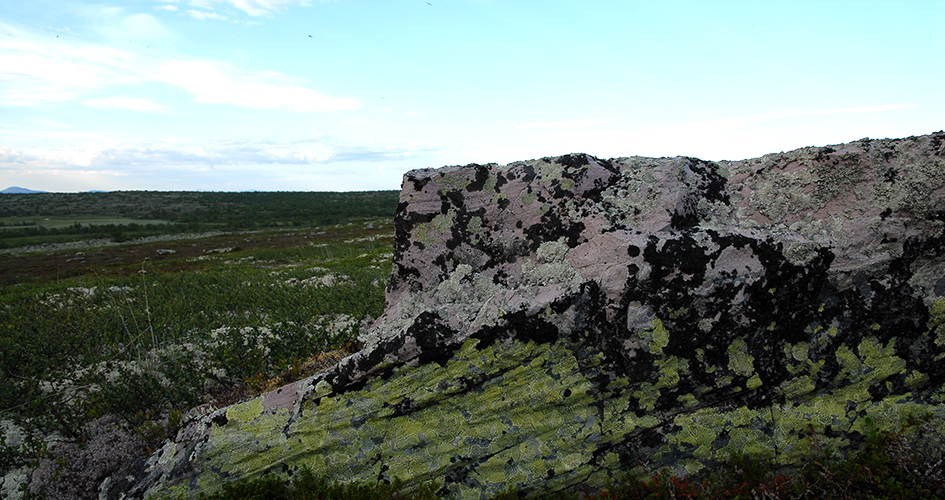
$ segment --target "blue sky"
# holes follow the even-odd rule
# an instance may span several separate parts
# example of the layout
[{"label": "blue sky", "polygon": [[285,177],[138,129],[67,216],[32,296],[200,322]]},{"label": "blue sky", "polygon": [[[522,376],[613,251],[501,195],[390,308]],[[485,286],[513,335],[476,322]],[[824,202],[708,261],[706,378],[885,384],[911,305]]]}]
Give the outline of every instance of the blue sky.
[{"label": "blue sky", "polygon": [[16,186],[49,191],[121,190],[289,190],[322,191],[399,189],[403,173],[411,169],[458,164],[514,161],[579,151],[602,157],[687,155],[709,160],[736,160],[812,145],[932,133],[945,127],[945,1],[755,1],[271,0],[140,0],[124,1],[14,0],[0,2],[0,188]]}]

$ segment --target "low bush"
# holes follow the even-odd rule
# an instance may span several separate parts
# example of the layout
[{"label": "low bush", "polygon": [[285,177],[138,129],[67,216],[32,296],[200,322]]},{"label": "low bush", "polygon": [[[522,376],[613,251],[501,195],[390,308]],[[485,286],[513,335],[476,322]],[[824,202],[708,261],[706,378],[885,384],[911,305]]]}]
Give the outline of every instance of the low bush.
[{"label": "low bush", "polygon": [[375,229],[373,221],[369,237],[352,238],[352,227],[319,230],[319,244],[303,243],[291,248],[259,247],[243,251],[236,249],[153,265],[143,261],[131,275],[104,275],[97,273],[35,284],[21,284],[0,289],[0,419],[4,424],[4,436],[0,436],[0,473],[13,467],[30,466],[35,469],[32,491],[55,491],[58,486],[83,483],[82,472],[72,468],[84,460],[80,451],[104,431],[95,423],[109,421],[108,428],[135,438],[140,453],[147,453],[177,431],[186,412],[195,407],[219,407],[307,376],[331,364],[352,349],[360,329],[383,312],[385,288],[390,275],[392,235]]}]

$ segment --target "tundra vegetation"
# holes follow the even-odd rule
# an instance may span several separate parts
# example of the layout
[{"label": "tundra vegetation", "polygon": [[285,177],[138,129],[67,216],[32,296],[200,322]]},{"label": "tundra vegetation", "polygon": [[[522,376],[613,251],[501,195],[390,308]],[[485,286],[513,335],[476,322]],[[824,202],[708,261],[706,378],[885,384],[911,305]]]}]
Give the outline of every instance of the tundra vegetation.
[{"label": "tundra vegetation", "polygon": [[[63,239],[84,235],[75,225],[33,236],[26,242],[44,247],[8,248],[0,262],[0,408],[5,438],[0,442],[0,470],[33,470],[34,494],[59,491],[55,483],[68,479],[77,451],[64,452],[67,443],[80,447],[112,429],[127,438],[125,454],[144,454],[176,430],[189,413],[226,405],[247,395],[274,388],[318,370],[351,350],[360,327],[384,311],[384,289],[389,278],[396,192],[369,193],[100,193],[0,196],[0,211],[6,217],[64,218],[63,205],[79,215],[100,220],[141,218],[140,206],[152,203],[151,212],[175,213],[176,223],[156,227],[171,234],[116,243],[110,240],[63,243]],[[7,248],[24,242],[21,229],[1,229]],[[207,222],[186,219],[196,212],[208,215]],[[202,233],[179,233],[179,225]]]},{"label": "tundra vegetation", "polygon": [[[125,459],[150,453],[189,418],[308,376],[358,348],[358,331],[384,311],[384,290],[390,278],[397,192],[365,193],[100,193],[0,196],[0,243],[7,248],[0,262],[0,418],[4,435],[0,447],[0,473],[5,474],[2,496],[19,488],[25,497],[78,498],[95,496],[98,481],[116,471]],[[606,490],[555,494],[560,498],[940,498],[945,494],[941,439],[927,439],[936,429],[919,415],[897,430],[871,430],[864,451],[840,458],[826,445],[802,469],[779,471],[777,456],[736,456],[721,468],[679,478],[669,470],[645,477],[616,477]],[[271,476],[231,483],[207,498],[427,499],[443,497],[433,486],[423,486],[405,492],[399,483],[346,484],[343,477],[321,477],[304,469],[289,481]],[[506,491],[493,498],[509,499],[542,496],[541,492]],[[943,310],[929,327],[945,324]]]}]

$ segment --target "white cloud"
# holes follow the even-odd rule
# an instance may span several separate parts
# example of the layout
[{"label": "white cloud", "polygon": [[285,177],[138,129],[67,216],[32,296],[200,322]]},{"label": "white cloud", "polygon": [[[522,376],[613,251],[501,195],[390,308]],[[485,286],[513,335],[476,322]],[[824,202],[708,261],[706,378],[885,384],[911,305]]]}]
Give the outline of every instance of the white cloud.
[{"label": "white cloud", "polygon": [[230,19],[224,16],[211,12],[198,11],[196,10],[190,9],[185,11],[184,10],[184,14],[195,19],[202,20],[206,20],[210,19],[215,20],[227,21]]},{"label": "white cloud", "polygon": [[253,17],[270,16],[275,12],[284,12],[288,7],[295,6],[307,6],[311,5],[311,0],[187,0],[184,2],[193,7],[206,10],[213,10],[215,6],[224,5],[228,5],[245,13]]},{"label": "white cloud", "polygon": [[102,23],[99,32],[104,36],[116,42],[134,41],[145,44],[155,43],[172,39],[174,35],[160,20],[149,14],[135,14],[112,20],[108,17],[117,18],[122,14],[109,9],[109,15],[100,16],[107,21]]},{"label": "white cloud", "polygon": [[160,66],[154,78],[181,88],[195,95],[197,101],[203,103],[226,104],[265,109],[285,109],[303,112],[311,112],[355,109],[359,106],[355,99],[323,96],[311,89],[290,83],[285,75],[272,72],[246,72],[224,63],[201,60],[170,60]]},{"label": "white cloud", "polygon": [[168,4],[164,4],[166,5],[162,5],[156,6],[153,8],[156,10],[177,11],[179,10],[176,6]]},{"label": "white cloud", "polygon": [[147,99],[120,97],[103,98],[91,99],[83,101],[84,105],[95,108],[104,108],[123,109],[147,112],[161,111],[165,110],[164,106],[159,105]]},{"label": "white cloud", "polygon": [[[152,141],[129,139],[99,139],[52,148],[12,148],[0,145],[0,178],[9,184],[51,191],[79,191],[91,189],[248,189],[281,190],[317,189],[321,190],[394,189],[399,185],[403,171],[427,164],[417,157],[429,154],[431,150],[402,144],[359,144],[324,136],[279,141],[251,140],[220,140],[202,141],[187,139]],[[377,165],[386,167],[378,172]]]},{"label": "white cloud", "polygon": [[103,139],[88,141],[83,144],[44,149],[39,148],[14,150],[6,146],[0,147],[0,164],[29,164],[33,163],[54,164],[61,167],[102,168],[133,168],[141,166],[165,167],[169,168],[224,165],[319,165],[343,162],[389,162],[412,158],[429,150],[394,144],[355,144],[330,137],[321,136],[288,141],[234,140],[201,141],[189,140],[172,140],[156,142],[133,140]]},{"label": "white cloud", "polygon": [[599,119],[569,120],[559,121],[552,121],[534,122],[516,125],[519,128],[552,129],[569,129],[582,128],[607,123],[614,121],[612,118],[601,118]]},{"label": "white cloud", "polygon": [[39,37],[0,23],[0,67],[2,71],[0,81],[0,104],[16,105],[73,100],[88,90],[135,82],[141,79],[133,68],[135,55],[120,50],[57,38]]},{"label": "white cloud", "polygon": [[[192,94],[197,102],[265,109],[287,109],[302,112],[312,112],[355,109],[359,106],[355,99],[324,96],[281,73],[245,71],[222,62],[154,56],[78,41],[38,36],[0,23],[0,105],[26,105],[87,99],[94,93],[98,95],[123,86],[159,82],[180,88]],[[156,103],[146,104],[140,101],[123,101],[116,96],[112,101],[91,101],[104,105],[124,104],[125,109],[154,110]],[[129,24],[141,23],[147,26],[147,21],[139,19]]]},{"label": "white cloud", "polygon": [[280,12],[284,11],[287,7],[296,5],[301,6],[307,6],[311,4],[306,0],[226,0],[228,3],[252,16],[256,16],[271,15],[272,11]]}]

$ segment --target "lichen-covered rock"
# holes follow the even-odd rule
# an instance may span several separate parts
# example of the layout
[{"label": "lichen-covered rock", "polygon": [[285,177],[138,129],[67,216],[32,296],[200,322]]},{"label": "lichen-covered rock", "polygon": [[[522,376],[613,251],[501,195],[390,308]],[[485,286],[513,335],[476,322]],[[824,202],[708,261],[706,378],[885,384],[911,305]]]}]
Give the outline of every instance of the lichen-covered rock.
[{"label": "lichen-covered rock", "polygon": [[407,173],[398,210],[393,274],[385,313],[363,337],[366,348],[317,376],[195,420],[158,452],[110,479],[103,487],[104,498],[162,493],[191,495],[218,488],[226,481],[269,473],[288,476],[305,466],[339,480],[433,482],[458,498],[477,498],[509,488],[554,490],[603,485],[617,473],[635,468],[692,473],[744,452],[769,456],[787,467],[825,449],[847,450],[860,444],[868,424],[894,428],[910,417],[929,418],[942,429],[945,417],[945,132],[898,140],[864,140],[836,146],[804,149],[737,162],[707,162],[686,157],[598,159],[581,154],[499,165],[473,165]]}]

